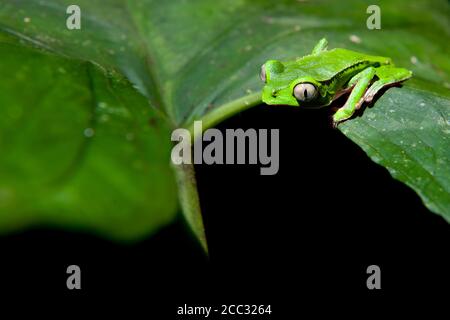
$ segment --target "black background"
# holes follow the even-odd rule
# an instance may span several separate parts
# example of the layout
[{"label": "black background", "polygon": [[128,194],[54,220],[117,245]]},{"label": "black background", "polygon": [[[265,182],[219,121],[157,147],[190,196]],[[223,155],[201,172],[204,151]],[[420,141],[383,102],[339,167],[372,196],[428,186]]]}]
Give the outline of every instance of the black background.
[{"label": "black background", "polygon": [[[329,110],[303,110],[286,107],[270,107],[262,105],[237,115],[223,123],[218,128],[280,128],[280,169],[276,176],[260,176],[260,165],[196,165],[199,190],[210,252],[209,259],[205,256],[185,226],[182,219],[143,241],[132,245],[117,244],[88,234],[41,229],[0,237],[0,289],[12,299],[26,294],[32,298],[52,296],[70,303],[89,302],[108,297],[134,301],[133,310],[141,307],[157,319],[174,319],[177,305],[272,304],[272,318],[288,319],[286,315],[300,314],[311,308],[317,313],[337,311],[329,305],[339,305],[340,310],[352,309],[356,303],[372,309],[392,303],[401,297],[447,293],[450,287],[448,252],[450,240],[450,226],[440,217],[427,210],[417,195],[405,185],[391,178],[387,170],[373,163],[358,146],[330,126]],[[66,267],[72,264],[80,265],[82,272],[82,290],[66,290]],[[371,263],[381,267],[381,291],[369,291],[366,287],[366,269]],[[112,304],[106,308],[113,309],[118,305]]]}]

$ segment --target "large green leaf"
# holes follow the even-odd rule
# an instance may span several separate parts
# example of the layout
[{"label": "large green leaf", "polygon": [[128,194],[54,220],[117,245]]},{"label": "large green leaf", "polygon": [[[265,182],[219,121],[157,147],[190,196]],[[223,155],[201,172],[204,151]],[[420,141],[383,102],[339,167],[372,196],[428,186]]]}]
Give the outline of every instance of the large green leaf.
[{"label": "large green leaf", "polygon": [[[76,120],[84,114],[69,110],[82,106],[88,99],[74,90],[91,94],[112,77],[126,76],[142,97],[138,97],[126,83],[105,93],[113,101],[115,96],[140,101],[121,101],[122,108],[155,114],[157,123],[165,127],[190,126],[195,119],[203,119],[209,127],[239,111],[259,103],[260,82],[257,75],[260,65],[269,58],[289,59],[308,53],[319,38],[327,37],[331,47],[342,47],[378,55],[390,56],[399,65],[414,71],[414,79],[405,83],[403,88],[390,90],[360,117],[346,123],[340,127],[348,137],[357,143],[377,162],[388,168],[394,177],[403,181],[416,190],[430,209],[450,219],[448,172],[448,121],[450,70],[447,51],[450,35],[450,9],[447,1],[309,1],[212,1],[90,0],[77,0],[82,12],[82,29],[70,31],[65,28],[66,8],[72,2],[60,0],[12,1],[0,0],[0,27],[4,49],[0,56],[11,56],[5,66],[11,68],[12,77],[19,77],[24,58],[10,53],[15,50],[42,60],[29,66],[30,73],[17,80],[17,88],[8,89],[6,79],[1,80],[0,89],[5,100],[11,105],[21,104],[23,118],[30,112],[24,108],[31,101],[36,103],[35,110],[42,118],[64,112],[66,130],[75,133]],[[110,208],[93,194],[90,200],[74,200],[70,205],[50,202],[38,207],[33,203],[45,195],[30,192],[21,176],[39,176],[44,164],[29,158],[40,149],[33,139],[45,134],[42,129],[18,119],[15,135],[22,138],[13,145],[24,153],[15,152],[13,156],[20,168],[10,172],[7,187],[17,183],[32,200],[2,206],[1,216],[9,215],[8,220],[54,219],[52,212],[69,210],[67,216],[83,225],[94,219],[105,229],[110,229],[110,223],[104,216],[108,212],[132,223],[134,214],[157,218],[163,212],[167,218],[175,211],[172,191],[159,186],[171,186],[174,179],[169,175],[155,172],[146,179],[140,175],[132,177],[127,166],[134,155],[121,152],[111,155],[114,143],[105,144],[98,152],[93,144],[85,153],[100,152],[102,157],[83,160],[83,165],[91,168],[84,179],[90,182],[92,189],[102,190],[102,197],[124,195],[120,191],[98,188],[98,170],[122,176],[113,181],[129,192],[126,203],[116,198],[124,210]],[[181,202],[185,215],[198,237],[205,243],[192,167],[176,168]],[[141,135],[148,152],[148,163],[156,162],[149,155],[157,152],[164,173],[169,165],[167,153],[169,132],[162,130]],[[49,167],[59,159],[66,159],[66,165],[60,164],[61,170],[78,164],[80,157],[73,153],[80,148],[74,137],[71,145],[48,148]],[[381,9],[382,30],[367,30],[367,6],[377,3]],[[48,73],[59,68],[58,63],[64,65],[66,85],[57,91],[53,75],[44,78],[46,67]],[[141,208],[130,207],[134,197],[146,193],[149,198]],[[158,189],[158,195],[135,184],[134,179],[145,179],[148,188]],[[40,78],[40,82],[53,87],[51,91],[40,88],[33,79]],[[80,70],[89,69],[90,78],[80,77]],[[106,164],[116,161],[117,167],[102,167],[106,157]],[[41,53],[31,47],[53,52],[53,56]],[[111,128],[111,136],[120,136],[118,128]],[[68,104],[63,94],[77,97]],[[34,90],[32,99],[20,93]],[[73,185],[71,190],[82,191],[85,186]],[[147,110],[143,97],[148,100],[153,109]],[[71,179],[77,179],[81,172],[74,172]],[[12,218],[12,208],[21,212]],[[0,170],[6,176],[5,163]],[[51,122],[63,122],[58,117]],[[85,214],[77,213],[83,207]]]},{"label": "large green leaf", "polygon": [[168,166],[168,156],[170,149],[169,128],[155,109],[149,108],[147,100],[137,93],[123,77],[111,74],[107,76],[92,64],[81,61],[71,61],[8,43],[9,39],[1,36],[0,51],[0,70],[4,76],[0,78],[0,231],[35,223],[70,226],[76,228],[91,229],[114,238],[131,239],[144,235],[158,226],[171,221],[177,208],[176,187],[173,174]]}]

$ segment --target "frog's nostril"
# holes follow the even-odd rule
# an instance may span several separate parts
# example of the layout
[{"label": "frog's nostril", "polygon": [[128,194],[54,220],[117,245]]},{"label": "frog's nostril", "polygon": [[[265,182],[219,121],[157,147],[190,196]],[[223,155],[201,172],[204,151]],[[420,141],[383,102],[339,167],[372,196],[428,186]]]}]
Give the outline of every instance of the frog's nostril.
[{"label": "frog's nostril", "polygon": [[277,91],[276,90],[272,90],[272,97],[274,97],[274,99],[277,95]]}]

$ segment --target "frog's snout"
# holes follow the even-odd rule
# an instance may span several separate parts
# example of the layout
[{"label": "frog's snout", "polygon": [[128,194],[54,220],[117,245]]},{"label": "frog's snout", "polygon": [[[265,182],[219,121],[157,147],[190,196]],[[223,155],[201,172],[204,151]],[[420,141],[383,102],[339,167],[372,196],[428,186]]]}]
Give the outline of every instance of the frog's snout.
[{"label": "frog's snout", "polygon": [[270,86],[266,86],[263,88],[262,101],[265,103],[269,105],[285,105],[298,106],[298,102],[297,101],[292,95],[288,95],[284,93],[284,89],[280,89],[274,88]]},{"label": "frog's snout", "polygon": [[274,105],[278,104],[277,102],[278,90],[277,90],[274,88],[269,86],[265,86],[263,89],[262,99],[265,103],[270,105]]}]

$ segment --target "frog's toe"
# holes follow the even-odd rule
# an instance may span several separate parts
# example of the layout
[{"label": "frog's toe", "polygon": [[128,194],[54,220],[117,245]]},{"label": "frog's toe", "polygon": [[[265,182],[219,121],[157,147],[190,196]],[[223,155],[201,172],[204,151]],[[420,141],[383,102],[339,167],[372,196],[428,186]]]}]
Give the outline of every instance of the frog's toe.
[{"label": "frog's toe", "polygon": [[331,124],[333,129],[337,129],[338,125],[342,122],[346,120],[338,119],[334,114],[331,118],[330,116]]},{"label": "frog's toe", "polygon": [[365,102],[369,102],[371,101],[367,101],[365,97],[362,98],[357,102],[355,106],[355,110],[359,110],[363,104]]},{"label": "frog's toe", "polygon": [[333,117],[333,115],[331,115],[327,117],[328,122],[327,120],[327,122],[333,129],[337,128],[338,122],[337,124]]},{"label": "frog's toe", "polygon": [[333,129],[337,129],[340,122],[338,121],[332,121],[332,127]]},{"label": "frog's toe", "polygon": [[363,97],[361,102],[367,103],[371,103],[374,97],[373,91],[372,93],[370,89],[368,90],[367,90]]}]

